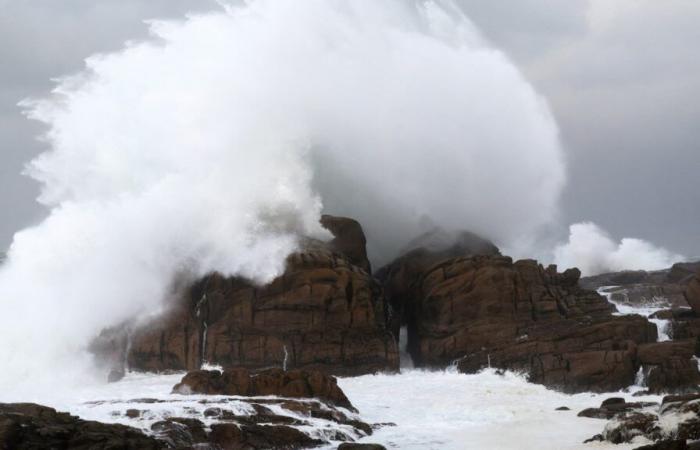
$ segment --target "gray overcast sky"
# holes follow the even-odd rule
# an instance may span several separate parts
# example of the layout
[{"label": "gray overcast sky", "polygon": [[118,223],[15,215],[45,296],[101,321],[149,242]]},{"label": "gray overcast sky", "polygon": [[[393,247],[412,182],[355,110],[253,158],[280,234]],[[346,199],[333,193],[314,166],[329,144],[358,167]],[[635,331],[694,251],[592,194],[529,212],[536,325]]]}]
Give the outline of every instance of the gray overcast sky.
[{"label": "gray overcast sky", "polygon": [[[569,159],[569,184],[563,198],[563,224],[592,219],[616,237],[630,236],[644,238],[688,256],[700,256],[700,26],[700,0],[489,0],[458,0],[466,13],[498,47],[508,53],[554,109]],[[23,118],[16,103],[24,97],[42,95],[51,88],[50,78],[80,70],[84,57],[94,53],[119,49],[125,40],[143,38],[146,34],[145,18],[182,16],[186,11],[200,11],[217,7],[213,0],[0,0],[0,250],[8,246],[14,231],[42,219],[44,213],[34,201],[38,188],[29,180],[19,175],[24,163],[43,149],[35,139],[41,128]]]}]

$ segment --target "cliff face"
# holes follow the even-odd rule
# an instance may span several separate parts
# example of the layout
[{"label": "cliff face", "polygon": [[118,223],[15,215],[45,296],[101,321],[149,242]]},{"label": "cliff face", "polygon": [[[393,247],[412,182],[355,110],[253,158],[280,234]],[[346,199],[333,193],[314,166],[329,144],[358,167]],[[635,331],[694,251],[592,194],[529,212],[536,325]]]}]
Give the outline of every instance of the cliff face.
[{"label": "cliff face", "polygon": [[[595,291],[581,288],[577,268],[558,273],[556,266],[545,267],[532,260],[515,261],[501,254],[493,244],[470,233],[461,233],[448,245],[436,246],[430,235],[416,241],[409,251],[371,276],[366,255],[364,234],[356,220],[326,216],[322,222],[336,236],[328,243],[309,241],[304,250],[289,257],[286,272],[267,286],[256,286],[242,279],[212,274],[193,284],[168,314],[127,334],[122,329],[105,332],[95,344],[96,351],[111,361],[117,379],[126,362],[131,369],[153,371],[200,369],[203,363],[254,370],[269,368],[317,370],[336,375],[355,375],[399,369],[397,337],[401,326],[407,327],[409,353],[418,367],[441,368],[456,365],[461,372],[472,373],[487,367],[515,370],[528,374],[529,380],[569,392],[618,390],[634,383],[640,369],[646,374],[651,391],[682,391],[694,389],[700,379],[694,360],[696,336],[688,326],[684,341],[657,342],[657,327],[641,315],[615,316],[615,307]],[[700,280],[688,283],[688,302],[695,301],[697,287]]]},{"label": "cliff face", "polygon": [[[544,267],[531,260],[513,261],[509,258],[493,254],[440,258],[413,251],[380,272],[391,304],[398,304],[408,329],[408,349],[417,366],[441,368],[454,364],[463,372],[472,373],[487,367],[516,370],[528,374],[531,381],[570,392],[616,390],[634,383],[636,374],[640,367],[653,376],[655,390],[683,390],[692,388],[700,377],[693,362],[694,344],[690,342],[672,347],[670,343],[657,343],[657,328],[641,316],[614,316],[615,307],[594,291],[581,288],[578,283],[580,272],[574,268],[559,274],[555,266]],[[420,261],[431,261],[431,266]]]},{"label": "cliff face", "polygon": [[388,308],[380,286],[367,271],[369,264],[366,257],[364,233],[357,222],[344,218],[325,216],[323,222],[336,236],[330,243],[308,242],[305,251],[289,256],[285,273],[266,286],[256,286],[240,278],[227,278],[214,273],[195,283],[167,315],[134,331],[128,342],[119,332],[105,333],[96,346],[105,354],[111,354],[112,365],[125,355],[130,369],[152,371],[199,369],[204,362],[225,366],[257,369],[270,367],[316,369],[335,374],[349,375],[398,370],[397,344],[388,327]]}]

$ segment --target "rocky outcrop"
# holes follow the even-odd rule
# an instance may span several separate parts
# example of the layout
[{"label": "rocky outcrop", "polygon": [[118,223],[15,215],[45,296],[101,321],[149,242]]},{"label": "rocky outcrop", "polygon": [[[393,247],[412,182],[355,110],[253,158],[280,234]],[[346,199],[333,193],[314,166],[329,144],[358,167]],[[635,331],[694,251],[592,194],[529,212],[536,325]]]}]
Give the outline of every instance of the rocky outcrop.
[{"label": "rocky outcrop", "polygon": [[670,320],[670,334],[673,339],[700,338],[700,271],[692,276],[685,286],[683,291],[684,301],[690,306],[687,308],[675,308],[666,313],[666,319]]},{"label": "rocky outcrop", "polygon": [[[652,446],[640,448],[654,448],[658,449],[673,448],[687,448],[687,441],[694,441],[700,439],[700,393],[690,395],[677,395],[664,397],[661,405],[642,403],[624,403],[618,404],[617,409],[612,415],[607,415],[601,418],[609,419],[602,432],[595,440],[603,440],[618,444],[629,442],[642,437],[655,442]],[[602,404],[601,410],[605,408]]]},{"label": "rocky outcrop", "polygon": [[656,328],[640,316],[613,317],[614,307],[595,292],[581,289],[577,283],[580,273],[575,268],[559,274],[554,266],[545,268],[531,260],[513,262],[510,258],[501,256],[474,256],[447,259],[425,270],[412,288],[413,316],[408,322],[409,350],[418,366],[443,367],[456,362],[460,371],[471,373],[488,366],[526,372],[532,381],[572,392],[589,390],[598,391],[615,390],[633,383],[637,367],[636,352],[639,344],[656,341]]},{"label": "rocky outcrop", "polygon": [[234,368],[222,371],[214,370],[201,370],[189,372],[173,389],[173,393],[188,394],[199,394],[241,396],[276,396],[294,398],[315,398],[333,405],[356,411],[337,384],[337,380],[333,377],[317,371],[304,371],[300,370],[284,371],[280,369],[270,369],[254,373],[242,368]]},{"label": "rocky outcrop", "polygon": [[[415,327],[414,319],[420,291],[418,285],[424,273],[432,266],[450,258],[478,255],[500,255],[499,249],[490,241],[482,238],[470,232],[447,233],[438,229],[421,235],[406,246],[407,250],[403,255],[377,271],[375,275],[382,284],[392,312],[391,328],[394,335],[398,337],[400,327],[407,325],[411,321],[411,330]],[[415,339],[409,339],[409,347],[415,343]]]},{"label": "rocky outcrop", "polygon": [[[103,447],[99,445],[74,448],[152,448],[263,450],[277,449],[326,448],[341,441],[351,443],[372,435],[375,430],[389,424],[368,424],[361,419],[333,378],[319,372],[293,371],[286,372],[276,369],[252,373],[243,368],[223,371],[196,371],[188,373],[173,389],[173,395],[166,398],[115,399],[89,402],[90,408],[108,414],[116,420],[130,424],[137,428],[117,426],[113,432],[110,425],[97,424],[106,427],[101,434],[113,433],[120,439],[125,435],[122,429],[128,430],[137,437],[145,437],[145,445],[132,447],[124,446]],[[0,449],[3,443],[4,417],[0,410]],[[73,448],[58,444],[54,447],[6,447],[11,448]],[[135,428],[145,431],[151,437],[146,437]],[[38,433],[50,433],[50,430],[40,429]],[[76,418],[69,416],[71,420],[81,422]]]},{"label": "rocky outcrop", "polygon": [[[265,286],[257,286],[245,280],[212,274],[197,282],[182,295],[177,305],[163,317],[136,329],[125,340],[126,329],[105,331],[92,347],[113,365],[124,359],[131,369],[148,371],[185,370],[199,369],[204,362],[230,367],[257,369],[276,367],[287,369],[315,369],[338,375],[351,375],[398,370],[397,343],[389,328],[388,307],[380,285],[368,272],[364,235],[358,223],[351,219],[324,216],[322,222],[336,236],[329,244],[308,240],[303,251],[289,256],[285,273]],[[128,356],[121,358],[127,347]]]},{"label": "rocky outcrop", "polygon": [[137,429],[117,424],[108,424],[80,419],[67,413],[59,412],[52,408],[30,403],[21,404],[0,404],[0,449],[16,450],[57,449],[98,449],[153,450],[166,448],[166,444],[162,441],[146,435]]},{"label": "rocky outcrop", "polygon": [[[569,392],[617,390],[635,383],[639,369],[645,374],[648,388],[653,392],[684,392],[694,390],[700,378],[695,361],[695,341],[657,343],[657,328],[645,318],[637,315],[618,316],[615,307],[595,291],[582,288],[579,283],[580,273],[576,268],[559,273],[556,266],[544,267],[532,260],[516,261],[501,255],[493,245],[470,234],[470,245],[455,246],[435,252],[425,248],[410,251],[377,273],[395,313],[401,316],[401,323],[407,325],[408,343],[407,348],[417,366],[440,368],[455,364],[460,371],[470,373],[489,367],[525,372],[531,381]],[[661,275],[647,272],[627,272],[617,275],[616,281],[634,283],[654,277],[669,277],[670,270]]]},{"label": "rocky outcrop", "polygon": [[366,245],[366,238],[361,225],[356,220],[345,217],[339,217],[328,215],[322,215],[321,220],[322,226],[330,231],[334,237],[327,245],[330,250],[343,255],[349,259],[350,263],[365,270],[367,273],[371,273],[371,266],[367,256]]},{"label": "rocky outcrop", "polygon": [[599,407],[595,408],[588,408],[579,412],[577,416],[583,417],[609,420],[621,414],[657,405],[659,403],[647,402],[626,402],[624,398],[618,397],[614,397],[604,400]]},{"label": "rocky outcrop", "polygon": [[685,299],[689,305],[693,310],[696,314],[700,316],[700,271],[698,271],[692,279],[688,283],[686,289],[684,293]]},{"label": "rocky outcrop", "polygon": [[695,338],[679,341],[671,341],[643,344],[638,346],[637,359],[644,374],[644,382],[650,393],[658,393],[673,392],[677,393],[686,392],[697,392],[700,379],[697,361],[693,359],[697,345]]}]

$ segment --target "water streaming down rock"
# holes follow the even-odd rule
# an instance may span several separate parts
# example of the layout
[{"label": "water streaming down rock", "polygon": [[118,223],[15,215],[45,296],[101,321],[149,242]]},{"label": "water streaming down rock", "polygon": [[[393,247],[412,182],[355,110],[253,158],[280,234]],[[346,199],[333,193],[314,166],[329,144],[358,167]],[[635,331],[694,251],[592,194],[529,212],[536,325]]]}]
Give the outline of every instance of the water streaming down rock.
[{"label": "water streaming down rock", "polygon": [[651,316],[660,311],[668,309],[670,305],[664,298],[656,298],[642,305],[633,305],[627,298],[627,293],[624,291],[616,293],[628,301],[616,301],[613,293],[618,286],[604,286],[597,289],[597,292],[605,297],[608,301],[616,307],[618,315],[640,315],[646,318],[657,327],[657,342],[663,342],[671,340],[669,333],[670,324],[670,320],[657,318]]}]

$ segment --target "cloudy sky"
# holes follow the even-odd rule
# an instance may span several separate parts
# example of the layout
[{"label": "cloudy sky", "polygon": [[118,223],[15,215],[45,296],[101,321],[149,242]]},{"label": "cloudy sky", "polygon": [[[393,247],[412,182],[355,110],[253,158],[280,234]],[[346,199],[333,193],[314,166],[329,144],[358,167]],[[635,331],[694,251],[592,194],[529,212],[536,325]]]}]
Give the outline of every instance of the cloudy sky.
[{"label": "cloudy sky", "polygon": [[[569,183],[562,202],[562,225],[591,219],[617,237],[630,236],[644,238],[688,256],[700,256],[700,86],[700,2],[693,0],[538,0],[506,1],[458,0],[465,12],[494,44],[507,53],[550,104],[557,118],[568,157]],[[78,71],[87,55],[119,49],[125,40],[146,37],[145,18],[179,17],[189,11],[200,11],[218,7],[212,0],[0,0],[0,250],[8,246],[15,231],[40,220],[45,213],[34,201],[38,191],[32,182],[21,175],[23,164],[43,149],[35,138],[41,128],[22,117],[17,102],[23,98],[45,94],[52,87],[51,78]]]}]

